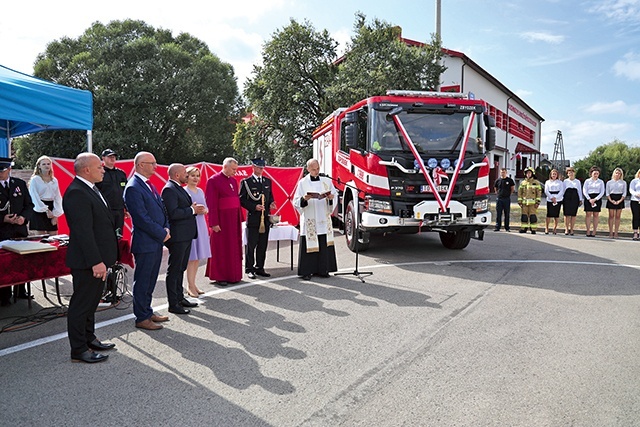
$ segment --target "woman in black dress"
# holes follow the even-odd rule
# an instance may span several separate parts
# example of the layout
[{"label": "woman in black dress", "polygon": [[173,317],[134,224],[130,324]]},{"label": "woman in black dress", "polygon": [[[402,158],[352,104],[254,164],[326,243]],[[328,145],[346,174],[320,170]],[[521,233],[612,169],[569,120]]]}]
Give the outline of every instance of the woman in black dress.
[{"label": "woman in black dress", "polygon": [[621,213],[625,206],[624,202],[627,192],[627,184],[623,177],[623,170],[619,167],[614,169],[611,180],[606,183],[606,188],[605,192],[607,200],[606,206],[609,212],[608,224],[609,230],[609,238],[617,238],[621,217]]},{"label": "woman in black dress", "polygon": [[[590,178],[586,180],[583,185],[583,194],[585,198],[584,205],[585,214],[586,236],[589,237],[596,237],[599,219],[599,214],[601,210],[602,200],[605,194],[605,183],[599,178],[600,168],[596,166],[592,166],[589,171]],[[591,226],[593,226],[593,231],[591,231]]]},{"label": "woman in black dress", "polygon": [[575,178],[575,171],[571,166],[565,170],[568,177],[564,181],[564,192],[563,205],[565,229],[564,235],[574,235],[574,231],[578,208],[583,204],[582,184],[579,180]]}]

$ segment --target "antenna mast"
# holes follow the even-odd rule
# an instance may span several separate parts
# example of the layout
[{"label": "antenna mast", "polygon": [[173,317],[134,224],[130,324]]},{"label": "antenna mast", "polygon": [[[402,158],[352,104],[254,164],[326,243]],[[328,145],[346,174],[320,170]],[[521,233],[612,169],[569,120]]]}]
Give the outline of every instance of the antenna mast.
[{"label": "antenna mast", "polygon": [[554,146],[554,150],[553,157],[551,162],[552,166],[558,170],[558,171],[563,172],[566,166],[564,150],[562,132],[558,129],[556,140]]}]

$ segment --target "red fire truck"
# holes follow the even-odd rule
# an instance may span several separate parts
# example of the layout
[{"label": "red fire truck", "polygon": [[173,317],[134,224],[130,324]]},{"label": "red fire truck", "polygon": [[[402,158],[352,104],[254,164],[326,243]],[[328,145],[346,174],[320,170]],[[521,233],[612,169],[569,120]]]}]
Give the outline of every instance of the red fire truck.
[{"label": "red fire truck", "polygon": [[332,178],[340,196],[333,218],[343,227],[348,246],[352,251],[368,249],[371,234],[399,233],[438,232],[443,245],[450,249],[463,249],[469,244],[471,237],[482,241],[485,228],[491,224],[491,214],[489,210],[489,161],[486,155],[495,145],[495,120],[489,116],[484,101],[475,99],[472,94],[394,90],[387,92],[387,96],[376,96],[365,99],[348,108],[341,108],[332,113],[313,134],[314,157],[319,160],[322,173]]}]

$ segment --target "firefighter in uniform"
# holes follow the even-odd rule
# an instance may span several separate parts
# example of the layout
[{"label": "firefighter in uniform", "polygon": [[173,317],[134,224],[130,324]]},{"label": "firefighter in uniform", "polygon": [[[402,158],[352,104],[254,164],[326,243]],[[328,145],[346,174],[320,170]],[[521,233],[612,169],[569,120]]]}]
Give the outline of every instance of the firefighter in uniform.
[{"label": "firefighter in uniform", "polygon": [[271,277],[264,269],[270,226],[269,215],[271,211],[276,209],[272,191],[272,181],[262,175],[266,164],[263,158],[252,159],[253,175],[241,181],[239,194],[242,207],[247,210],[246,228],[247,234],[247,241],[245,253],[245,271],[250,279],[255,279],[256,275],[266,277]]},{"label": "firefighter in uniform", "polygon": [[520,233],[527,233],[527,227],[531,229],[531,234],[536,234],[537,222],[537,210],[541,200],[542,187],[540,183],[534,176],[535,170],[531,167],[525,168],[525,180],[523,180],[518,189],[518,203],[522,210]]},{"label": "firefighter in uniform", "polygon": [[104,176],[102,182],[96,184],[109,206],[112,214],[115,220],[116,234],[121,238],[124,225],[125,213],[123,195],[124,189],[127,183],[127,176],[123,170],[114,166],[117,159],[117,153],[110,149],[105,149],[101,155],[104,167]]}]

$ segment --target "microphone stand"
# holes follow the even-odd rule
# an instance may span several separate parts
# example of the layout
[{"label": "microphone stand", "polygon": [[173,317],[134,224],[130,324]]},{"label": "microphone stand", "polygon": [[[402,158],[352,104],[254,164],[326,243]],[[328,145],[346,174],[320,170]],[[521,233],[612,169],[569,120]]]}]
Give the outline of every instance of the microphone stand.
[{"label": "microphone stand", "polygon": [[[373,272],[362,272],[358,270],[359,260],[359,243],[358,241],[360,232],[359,211],[359,200],[357,197],[354,201],[356,222],[355,226],[354,239],[356,239],[355,246],[355,270],[351,272],[334,273],[334,276],[347,275],[353,275],[357,277],[362,283],[365,283],[364,277],[369,277],[367,276],[373,275]],[[349,188],[355,190],[357,195],[365,192],[353,186],[343,182],[339,179],[334,178],[326,174],[319,174],[319,175],[330,179]]]}]

